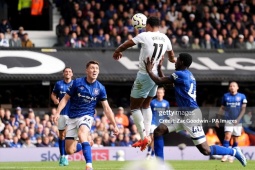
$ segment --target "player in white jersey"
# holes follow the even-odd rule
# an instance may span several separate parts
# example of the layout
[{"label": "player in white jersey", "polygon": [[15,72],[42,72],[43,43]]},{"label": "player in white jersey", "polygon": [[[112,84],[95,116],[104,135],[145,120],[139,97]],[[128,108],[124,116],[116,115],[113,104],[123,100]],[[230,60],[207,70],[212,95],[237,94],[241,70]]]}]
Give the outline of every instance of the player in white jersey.
[{"label": "player in white jersey", "polygon": [[152,112],[150,107],[150,103],[153,98],[156,94],[157,86],[151,79],[147,73],[146,68],[144,63],[147,59],[147,57],[150,57],[154,64],[153,71],[157,76],[158,74],[157,67],[163,55],[167,52],[168,56],[170,62],[174,63],[175,61],[174,54],[171,43],[168,37],[164,34],[159,32],[160,21],[159,18],[152,16],[147,19],[146,27],[146,31],[139,34],[132,39],[125,42],[118,47],[114,52],[113,57],[115,60],[119,60],[122,56],[122,52],[131,47],[141,42],[141,48],[139,58],[139,70],[135,81],[132,88],[130,98],[130,107],[134,122],[142,139],[132,145],[134,147],[141,147],[142,152],[150,142],[151,140],[149,136],[150,134],[150,129],[152,118]]}]

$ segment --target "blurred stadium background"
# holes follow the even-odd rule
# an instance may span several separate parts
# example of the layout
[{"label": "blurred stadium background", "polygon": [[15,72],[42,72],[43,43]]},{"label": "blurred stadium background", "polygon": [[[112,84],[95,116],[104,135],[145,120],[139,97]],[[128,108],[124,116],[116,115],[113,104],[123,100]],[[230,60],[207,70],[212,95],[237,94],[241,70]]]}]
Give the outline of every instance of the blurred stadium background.
[{"label": "blurred stadium background", "polygon": [[[118,122],[122,133],[116,137],[111,137],[111,128],[102,113],[102,108],[98,106],[93,129],[94,145],[93,160],[118,160],[118,150],[124,151],[124,159],[128,160],[137,159],[145,159],[147,153],[140,153],[130,147],[133,142],[140,138],[130,116],[129,109],[129,95],[137,70],[139,46],[125,52],[122,60],[116,61],[112,59],[113,50],[124,41],[137,35],[139,31],[133,28],[130,20],[133,14],[140,12],[148,16],[153,15],[160,17],[161,21],[160,31],[164,33],[170,38],[176,55],[183,51],[191,53],[195,59],[191,69],[197,80],[197,100],[203,111],[205,118],[213,118],[217,112],[222,95],[228,90],[228,83],[233,80],[238,82],[240,87],[239,91],[245,94],[248,100],[247,115],[252,115],[250,121],[245,125],[254,131],[252,133],[244,132],[239,141],[248,160],[254,160],[255,146],[254,109],[255,99],[254,78],[255,62],[254,52],[255,46],[255,0],[159,0],[155,1],[145,0],[38,0],[0,0],[0,120],[0,162],[19,161],[56,161],[58,157],[57,136],[57,127],[50,122],[50,117],[55,111],[56,107],[49,98],[55,81],[62,79],[62,71],[65,66],[71,66],[74,72],[74,77],[81,77],[84,73],[85,63],[93,58],[101,63],[101,71],[99,79],[106,86],[109,100],[117,119],[119,107],[124,108],[124,114],[130,118],[128,122]],[[180,133],[171,133],[165,137],[167,159],[172,160],[191,160],[195,159],[206,160],[210,157],[204,157],[197,152],[185,131]],[[166,98],[172,106],[176,106],[173,88],[166,86]],[[204,129],[206,133],[209,128],[214,128],[217,137],[222,141],[224,136],[223,128],[216,129],[213,124],[205,124]],[[165,74],[170,74],[174,70],[174,66],[164,59]],[[187,147],[182,153],[177,146],[183,142]],[[20,112],[24,117],[19,120],[15,119],[15,115]],[[78,155],[69,159],[79,160],[84,159]],[[32,156],[24,157],[25,152]],[[17,148],[14,153],[10,148]]]}]

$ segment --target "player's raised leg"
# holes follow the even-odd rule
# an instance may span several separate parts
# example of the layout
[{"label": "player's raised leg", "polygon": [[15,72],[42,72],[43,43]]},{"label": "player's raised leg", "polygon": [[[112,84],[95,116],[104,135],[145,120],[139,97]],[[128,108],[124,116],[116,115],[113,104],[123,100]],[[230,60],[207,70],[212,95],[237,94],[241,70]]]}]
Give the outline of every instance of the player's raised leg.
[{"label": "player's raised leg", "polygon": [[213,145],[209,147],[206,141],[201,144],[196,145],[200,152],[205,155],[228,155],[233,156],[240,161],[240,163],[244,166],[246,166],[247,162],[245,157],[241,151],[240,148],[237,147],[233,148],[228,148],[221,146],[217,145]]},{"label": "player's raised leg", "polygon": [[150,106],[151,100],[152,102],[153,97],[149,96],[144,100],[142,108],[142,112],[144,120],[144,123],[146,136],[149,136],[150,134],[151,129],[152,115],[152,111]]},{"label": "player's raised leg", "polygon": [[136,98],[130,97],[130,106],[133,119],[136,126],[139,134],[141,138],[142,139],[132,145],[134,147],[140,147],[141,143],[145,138],[146,136],[144,124],[144,120],[140,107],[141,109],[142,104],[144,100],[144,98]]},{"label": "player's raised leg", "polygon": [[[84,117],[74,119],[70,119],[68,120],[69,122],[67,127],[66,142],[66,151],[68,154],[72,154],[80,151],[81,149],[83,152],[83,154],[86,161],[86,170],[92,170],[92,158],[91,147],[88,140],[89,138],[90,132],[90,128],[92,124],[93,118],[89,116],[86,117],[90,117],[87,119],[83,118],[87,116],[82,116]],[[77,137],[79,137],[79,139],[80,143],[77,142]],[[79,127],[79,129],[76,128]],[[78,135],[77,133],[78,130]]]},{"label": "player's raised leg", "polygon": [[169,132],[169,128],[165,125],[161,123],[154,131],[153,136],[154,136],[153,140],[154,138],[154,148],[155,156],[163,160],[164,160],[164,140],[163,136],[168,133],[175,131],[175,129],[172,125],[172,129],[171,127]]}]

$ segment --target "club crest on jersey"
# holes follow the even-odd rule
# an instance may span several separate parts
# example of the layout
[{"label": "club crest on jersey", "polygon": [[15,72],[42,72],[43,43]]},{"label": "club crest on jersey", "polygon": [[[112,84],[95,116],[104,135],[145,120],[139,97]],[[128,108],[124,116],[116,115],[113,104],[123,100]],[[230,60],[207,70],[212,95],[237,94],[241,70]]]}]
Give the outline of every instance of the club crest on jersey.
[{"label": "club crest on jersey", "polygon": [[162,107],[166,107],[166,103],[162,103]]},{"label": "club crest on jersey", "polygon": [[80,86],[79,89],[83,90],[84,88],[84,86]]},{"label": "club crest on jersey", "polygon": [[93,90],[93,94],[96,95],[100,94],[99,93],[99,89],[98,88],[94,88]]},{"label": "club crest on jersey", "polygon": [[242,99],[240,97],[236,97],[236,101],[240,101]]}]

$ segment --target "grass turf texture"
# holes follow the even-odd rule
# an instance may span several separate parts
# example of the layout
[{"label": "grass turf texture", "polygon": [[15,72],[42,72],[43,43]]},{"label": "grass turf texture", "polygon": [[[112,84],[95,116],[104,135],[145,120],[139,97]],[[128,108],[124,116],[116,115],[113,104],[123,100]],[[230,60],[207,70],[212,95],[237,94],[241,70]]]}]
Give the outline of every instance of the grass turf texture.
[{"label": "grass turf texture", "polygon": [[[241,166],[241,164],[236,160],[232,163],[227,162],[223,163],[218,160],[210,160],[206,161],[167,161],[167,163],[171,164],[174,169],[177,170],[240,170],[244,168],[244,170],[254,170],[255,168],[255,161],[248,161],[248,165],[245,168]],[[5,163],[0,163],[0,170],[51,170],[49,169],[56,170],[84,170],[85,168],[85,163],[83,162],[70,162],[69,166],[64,167],[60,167],[57,162],[7,162]],[[94,170],[121,170],[126,164],[132,162],[130,161],[121,162],[115,161],[95,161],[94,160],[93,165]]]}]

